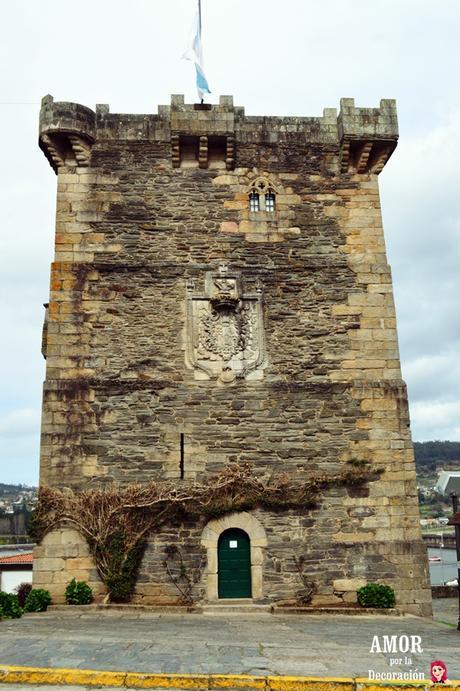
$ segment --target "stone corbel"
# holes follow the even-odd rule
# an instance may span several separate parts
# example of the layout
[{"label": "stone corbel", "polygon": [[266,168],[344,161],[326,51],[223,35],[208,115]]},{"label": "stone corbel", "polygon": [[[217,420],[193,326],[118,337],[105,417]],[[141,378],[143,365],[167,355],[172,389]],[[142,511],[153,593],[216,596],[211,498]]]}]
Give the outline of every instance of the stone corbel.
[{"label": "stone corbel", "polygon": [[384,145],[379,147],[375,146],[374,147],[371,158],[369,162],[370,171],[375,174],[379,174],[383,169],[391,154],[393,150],[390,145]]},{"label": "stone corbel", "polygon": [[342,140],[340,147],[339,161],[341,173],[378,174],[384,169],[383,168],[396,147],[397,140],[368,139],[364,140],[347,138]]},{"label": "stone corbel", "polygon": [[199,168],[204,169],[208,168],[208,137],[204,135],[199,137]]},{"label": "stone corbel", "polygon": [[356,152],[355,163],[356,172],[360,173],[364,173],[366,170],[370,153],[372,149],[373,143],[372,141],[362,143]]},{"label": "stone corbel", "polygon": [[180,139],[178,134],[172,134],[171,137],[171,150],[172,168],[180,168]]},{"label": "stone corbel", "polygon": [[69,140],[74,154],[76,159],[79,166],[86,167],[89,165],[90,158],[91,152],[91,144],[86,140],[82,137],[77,135],[69,135]]},{"label": "stone corbel", "polygon": [[60,168],[66,165],[76,165],[80,167],[85,167],[89,166],[93,141],[81,135],[60,132],[55,134],[50,134],[44,133],[40,136],[39,145],[56,174]]},{"label": "stone corbel", "polygon": [[350,140],[344,140],[341,145],[340,152],[340,171],[343,173],[347,172],[348,170],[350,155]]},{"label": "stone corbel", "polygon": [[62,151],[57,144],[57,142],[53,142],[53,139],[48,134],[43,134],[40,138],[39,143],[40,147],[44,153],[55,173],[57,173],[59,168],[65,165],[65,159]]},{"label": "stone corbel", "polygon": [[235,166],[235,140],[234,136],[227,136],[226,153],[226,170],[234,170]]},{"label": "stone corbel", "polygon": [[[55,102],[53,97],[48,94],[42,100],[40,112],[39,135],[39,145],[56,174],[64,166],[89,166],[91,149],[96,137],[96,113],[91,109],[76,103],[66,102]],[[108,112],[107,106],[98,109],[99,117]]]}]

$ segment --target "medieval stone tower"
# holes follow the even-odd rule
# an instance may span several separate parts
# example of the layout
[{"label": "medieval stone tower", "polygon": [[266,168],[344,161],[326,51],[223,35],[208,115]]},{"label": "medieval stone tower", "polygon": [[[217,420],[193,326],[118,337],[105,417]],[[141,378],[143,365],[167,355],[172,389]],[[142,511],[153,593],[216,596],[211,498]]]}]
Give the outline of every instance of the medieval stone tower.
[{"label": "medieval stone tower", "polygon": [[[44,97],[40,115],[40,146],[58,177],[56,243],[43,345],[47,368],[43,402],[41,484],[74,489],[168,480],[174,483],[205,483],[231,463],[250,463],[257,478],[285,472],[294,483],[315,470],[338,476],[349,461],[368,462],[376,477],[360,487],[336,486],[326,489],[315,507],[307,511],[272,511],[262,507],[165,529],[150,537],[140,568],[134,601],[150,603],[175,602],[177,594],[163,567],[165,545],[180,546],[185,564],[195,569],[199,555],[204,566],[194,588],[197,602],[241,597],[268,603],[293,599],[302,584],[294,558],[302,556],[304,573],[315,585],[314,603],[356,602],[356,588],[374,580],[394,586],[399,608],[418,614],[431,612],[426,557],[420,534],[415,474],[405,386],[401,377],[390,269],[386,260],[377,178],[396,146],[398,135],[395,101],[382,99],[379,108],[356,108],[353,99],[342,99],[340,111],[325,109],[322,117],[251,117],[224,95],[218,105],[189,105],[178,95],[155,115],[111,114],[106,104],[93,109]],[[97,586],[96,571],[81,536],[63,526],[47,535],[35,553],[35,582],[50,589],[57,602],[73,574]]]}]

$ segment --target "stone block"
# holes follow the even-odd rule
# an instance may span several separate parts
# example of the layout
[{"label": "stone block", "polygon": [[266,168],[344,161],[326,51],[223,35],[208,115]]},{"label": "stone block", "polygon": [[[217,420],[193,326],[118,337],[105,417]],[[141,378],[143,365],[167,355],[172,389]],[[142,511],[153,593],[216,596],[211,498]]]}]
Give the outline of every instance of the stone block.
[{"label": "stone block", "polygon": [[358,597],[356,592],[350,591],[352,592],[344,592],[342,596],[343,601],[350,604],[356,604],[358,601]]},{"label": "stone block", "polygon": [[342,598],[338,596],[333,594],[327,595],[314,594],[312,597],[311,604],[317,606],[333,606],[339,604],[343,602]]},{"label": "stone block", "polygon": [[337,579],[333,581],[333,587],[335,591],[340,592],[346,592],[350,591],[355,592],[360,588],[366,585],[367,582],[366,579],[360,578],[347,578],[343,579]]},{"label": "stone block", "polygon": [[54,545],[61,545],[62,543],[63,532],[60,530],[53,530],[45,535],[40,545],[44,548]]},{"label": "stone block", "polygon": [[53,582],[53,578],[56,572],[52,571],[45,571],[38,568],[37,569],[34,563],[33,576],[33,586],[38,588]]},{"label": "stone block", "polygon": [[37,565],[36,567],[37,571],[48,571],[50,572],[59,571],[63,569],[65,565],[64,559],[60,558],[53,558],[44,558],[37,560]]},{"label": "stone block", "polygon": [[237,223],[233,221],[225,221],[220,224],[220,231],[223,233],[232,233],[244,232],[239,230],[239,227]]},{"label": "stone block", "polygon": [[94,563],[92,558],[88,557],[84,557],[82,558],[72,558],[66,559],[65,566],[68,571],[90,570]]}]

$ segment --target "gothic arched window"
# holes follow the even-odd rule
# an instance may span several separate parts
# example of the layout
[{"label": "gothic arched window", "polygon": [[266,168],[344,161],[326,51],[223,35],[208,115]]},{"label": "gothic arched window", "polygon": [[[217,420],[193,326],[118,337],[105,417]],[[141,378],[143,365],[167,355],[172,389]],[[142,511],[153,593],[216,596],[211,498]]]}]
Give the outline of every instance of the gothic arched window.
[{"label": "gothic arched window", "polygon": [[260,178],[252,183],[249,194],[249,211],[254,212],[264,211],[267,212],[274,212],[276,207],[276,194],[273,188],[266,179]]}]

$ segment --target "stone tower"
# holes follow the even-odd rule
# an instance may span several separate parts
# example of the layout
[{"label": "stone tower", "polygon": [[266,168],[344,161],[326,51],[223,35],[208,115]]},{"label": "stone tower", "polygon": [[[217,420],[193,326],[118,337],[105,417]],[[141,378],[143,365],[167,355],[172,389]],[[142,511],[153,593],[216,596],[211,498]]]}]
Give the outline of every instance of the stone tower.
[{"label": "stone tower", "polygon": [[[177,95],[155,115],[111,114],[107,104],[89,108],[44,97],[40,115],[40,146],[58,177],[56,242],[43,344],[47,365],[42,418],[41,484],[80,491],[84,487],[166,480],[177,483],[205,482],[230,463],[250,463],[259,478],[283,471],[293,480],[318,470],[337,475],[349,460],[367,461],[381,475],[361,488],[341,486],[328,489],[312,510],[275,512],[260,508],[162,531],[150,537],[138,578],[134,600],[149,603],[174,602],[177,594],[163,570],[164,546],[172,542],[182,547],[186,563],[205,557],[194,599],[204,601],[243,596],[258,602],[292,601],[301,583],[294,557],[302,556],[305,574],[315,585],[314,603],[354,602],[357,588],[367,582],[380,581],[395,587],[398,608],[417,614],[429,614],[431,606],[426,557],[420,534],[416,482],[405,385],[401,377],[390,269],[386,261],[377,177],[398,144],[396,102],[382,99],[379,108],[356,108],[353,99],[342,99],[340,111],[325,109],[322,117],[250,117],[226,95],[215,105],[188,105]],[[63,527],[46,536],[36,553],[34,582],[50,589],[58,602],[73,574],[98,586],[94,566],[80,535]],[[247,579],[242,591],[218,585],[240,540],[247,556]],[[230,536],[221,555],[222,535]]]}]

